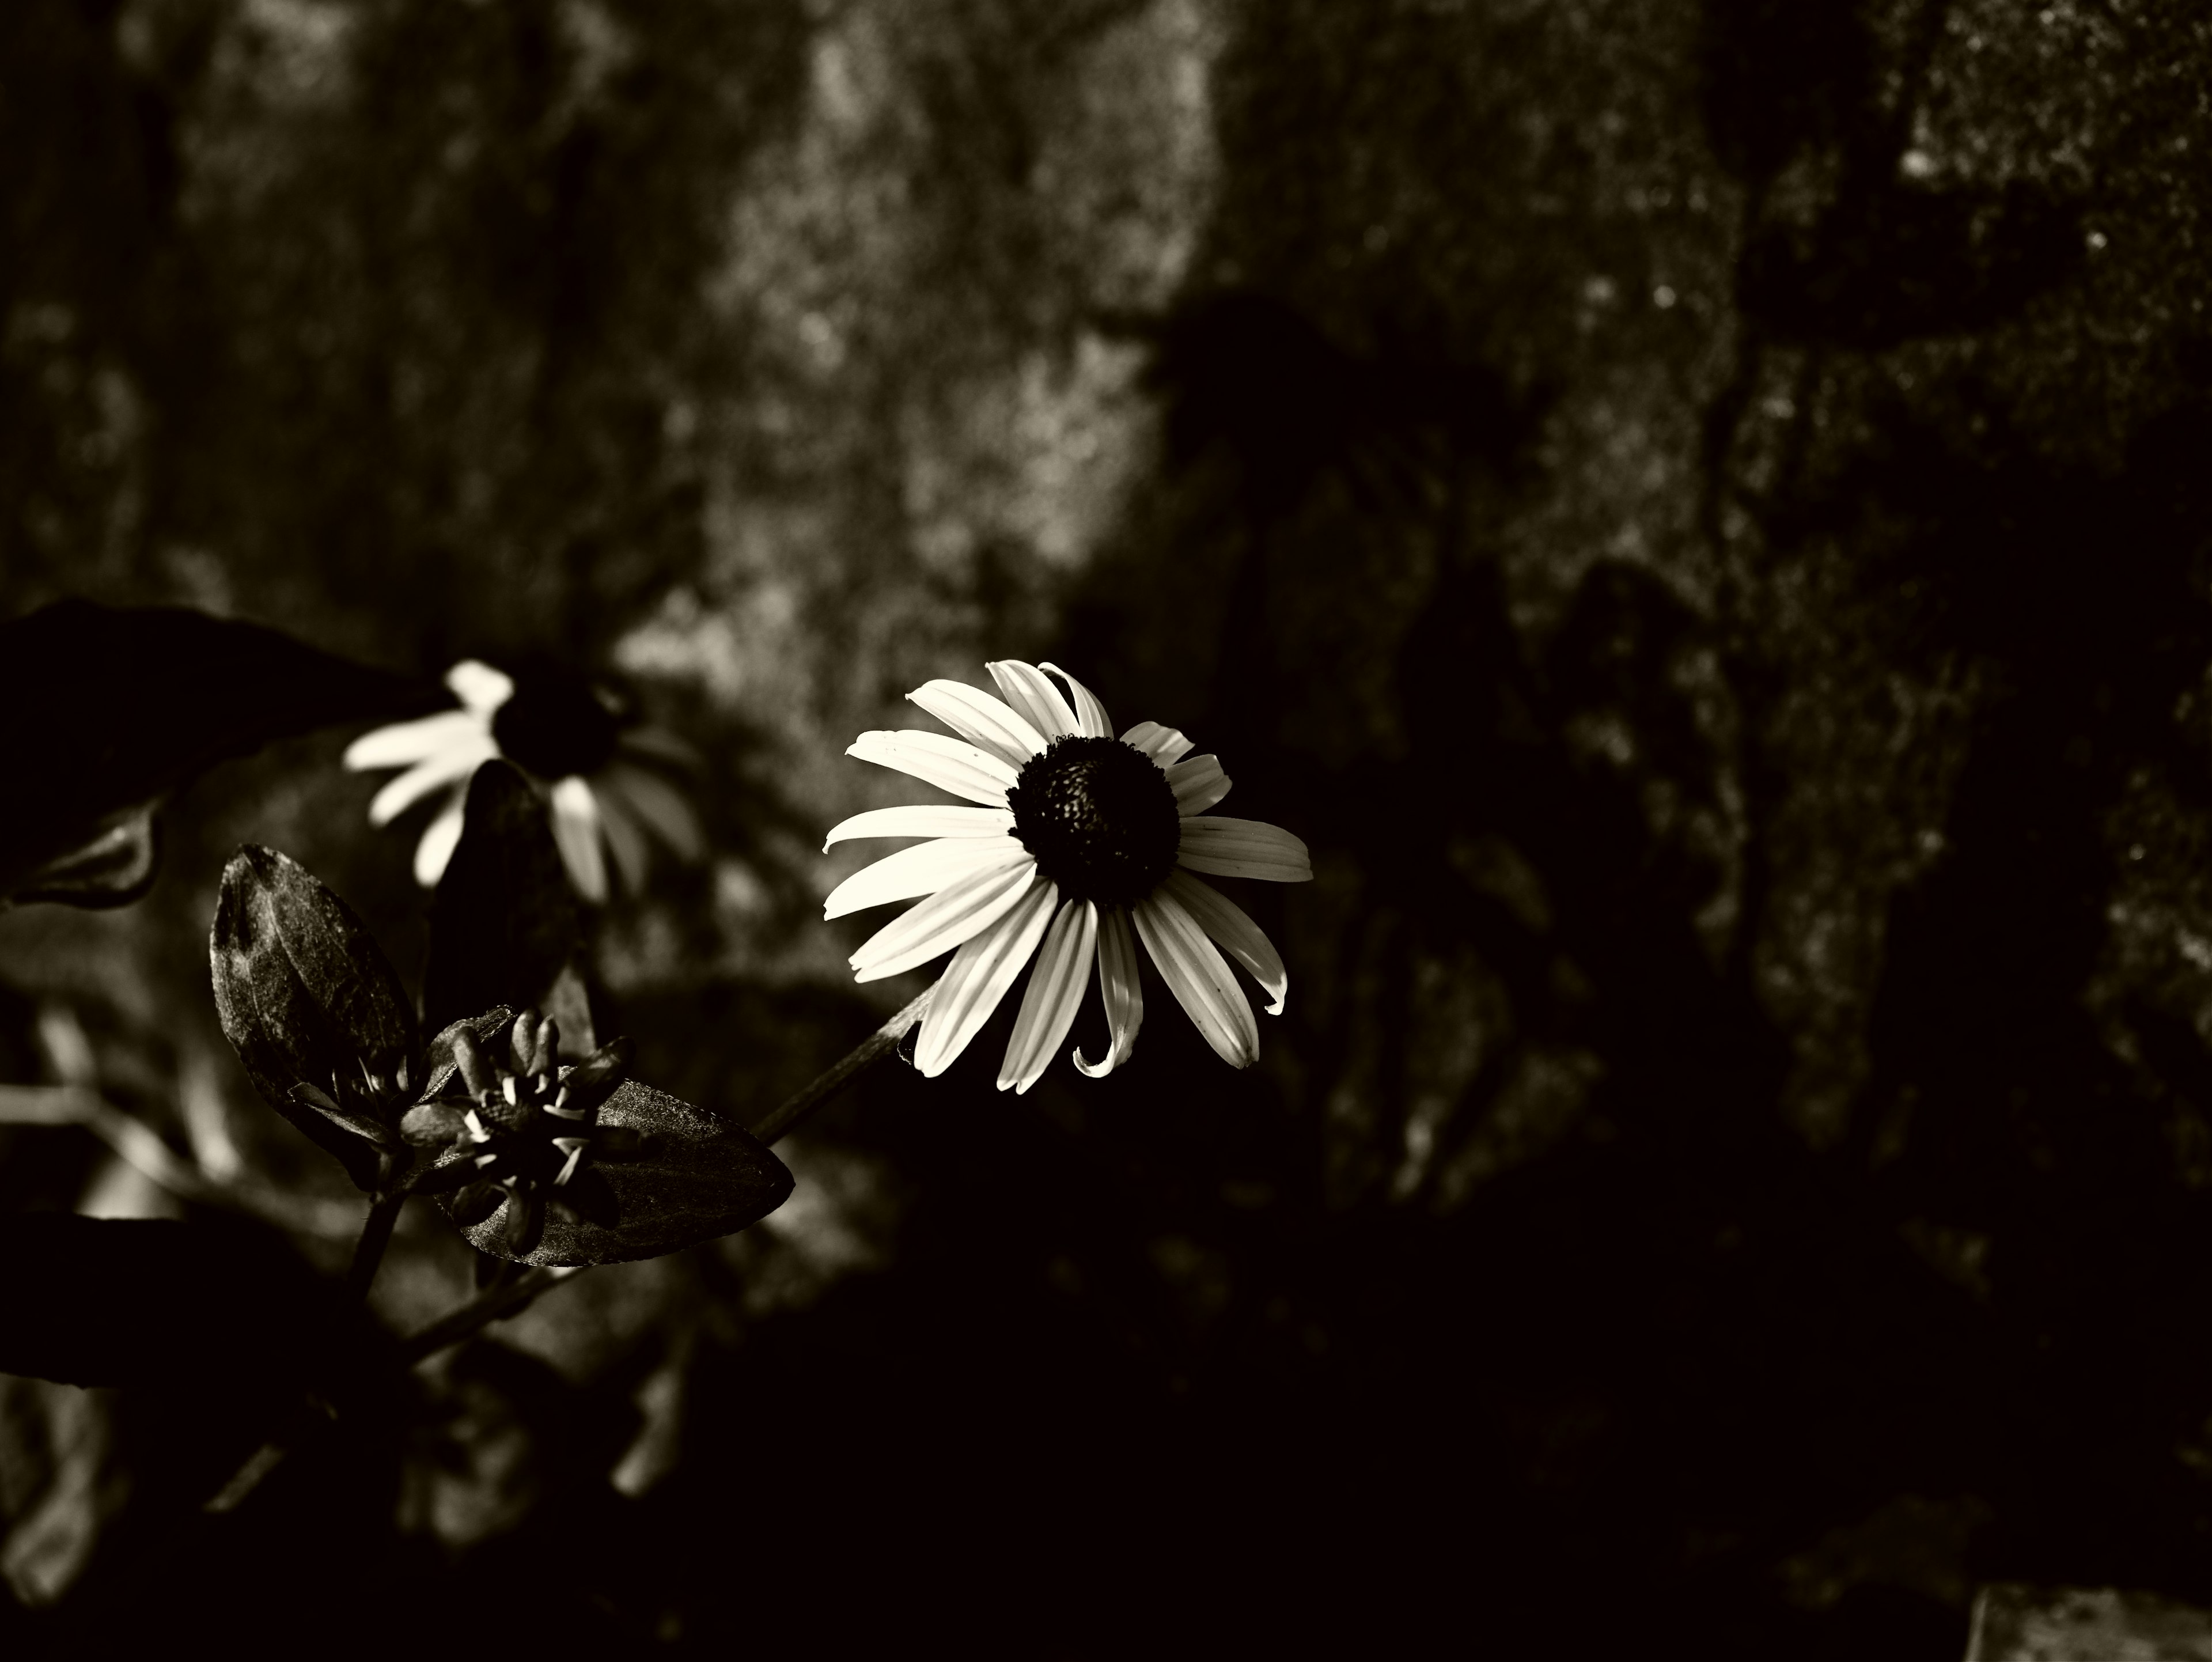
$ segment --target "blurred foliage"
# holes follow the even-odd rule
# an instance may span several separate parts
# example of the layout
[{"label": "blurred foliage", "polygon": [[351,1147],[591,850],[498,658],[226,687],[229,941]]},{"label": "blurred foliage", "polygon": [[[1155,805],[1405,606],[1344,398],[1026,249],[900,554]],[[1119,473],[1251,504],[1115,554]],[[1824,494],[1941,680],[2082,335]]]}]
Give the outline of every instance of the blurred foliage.
[{"label": "blurred foliage", "polygon": [[[10,615],[64,594],[241,614],[412,676],[471,654],[616,675],[708,758],[691,782],[717,854],[598,919],[595,953],[647,1075],[692,1102],[757,1117],[922,983],[852,988],[817,898],[865,854],[817,855],[822,829],[900,790],[841,753],[921,680],[1006,654],[1068,663],[1125,722],[1167,720],[1224,757],[1237,813],[1295,828],[1315,849],[1310,888],[1242,894],[1291,964],[1291,1002],[1250,1075],[1222,1070],[1158,989],[1133,1066],[1097,1084],[1059,1068],[1023,1100],[989,1089],[1012,1007],[941,1081],[881,1069],[790,1150],[794,1200],[745,1236],[565,1286],[216,1524],[186,1526],[192,1484],[266,1429],[225,1418],[179,1452],[178,1400],[6,1382],[3,1642],[99,1645],[139,1621],[254,1636],[483,1639],[873,1648],[921,1632],[1030,1655],[1391,1644],[1442,1629],[1504,1654],[1595,1655],[1680,1632],[1706,1657],[1957,1656],[1974,1581],[2112,1583],[2210,1600],[2212,914],[2208,755],[2212,37],[2180,0],[19,0],[0,25],[0,584]],[[82,1073],[209,1184],[181,1196],[84,1125],[0,1125],[0,1200],[118,1215],[258,1208],[327,1270],[350,1227],[337,1178],[253,1099],[215,1032],[203,946],[222,860],[240,840],[283,848],[346,895],[407,970],[425,941],[408,829],[372,834],[335,734],[222,765],[179,802],[165,873],[135,908],[0,918],[0,1064],[26,1089]],[[404,1227],[376,1304],[405,1327],[466,1291],[467,1258],[426,1219]]]}]

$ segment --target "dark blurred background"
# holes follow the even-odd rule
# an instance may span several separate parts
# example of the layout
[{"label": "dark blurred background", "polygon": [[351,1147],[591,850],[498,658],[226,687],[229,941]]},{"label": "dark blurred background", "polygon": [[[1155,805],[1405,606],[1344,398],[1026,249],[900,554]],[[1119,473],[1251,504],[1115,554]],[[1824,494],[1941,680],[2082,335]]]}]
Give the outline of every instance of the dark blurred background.
[{"label": "dark blurred background", "polygon": [[[606,908],[595,952],[647,1078],[722,1112],[757,1117],[926,982],[854,988],[842,960],[876,920],[819,921],[819,897],[876,849],[817,850],[835,819],[914,793],[841,752],[922,680],[1008,656],[1066,664],[1128,722],[1182,726],[1236,778],[1225,812],[1291,826],[1313,847],[1312,886],[1227,884],[1285,950],[1292,985],[1249,1075],[1220,1066],[1155,981],[1134,1064],[1100,1083],[1060,1065],[1024,1099],[991,1089],[1014,1001],[945,1078],[880,1068],[787,1148],[799,1194],[747,1235],[563,1286],[205,1525],[191,1511],[269,1428],[269,1409],[190,1364],[166,1390],[0,1382],[0,1649],[94,1655],[153,1633],[295,1653],[539,1644],[1102,1657],[1161,1653],[1955,1659],[1978,1581],[2115,1583],[2212,1603],[2212,620],[2211,37],[2185,0],[17,0],[0,9],[0,616],[69,594],[248,617],[392,670],[550,659],[617,683],[706,758],[690,783],[714,849]],[[425,939],[408,856],[428,810],[374,832],[337,731],[216,768],[177,803],[153,893],[111,914],[30,906],[0,918],[0,1081],[89,1080],[198,1176],[187,1197],[82,1126],[0,1125],[0,1206],[202,1219],[336,1269],[361,1206],[337,1170],[257,1101],[214,1025],[204,947],[222,861],[240,840],[283,848],[349,898],[410,975]],[[403,1329],[468,1294],[469,1253],[427,1210],[404,1223],[374,1306]]]}]

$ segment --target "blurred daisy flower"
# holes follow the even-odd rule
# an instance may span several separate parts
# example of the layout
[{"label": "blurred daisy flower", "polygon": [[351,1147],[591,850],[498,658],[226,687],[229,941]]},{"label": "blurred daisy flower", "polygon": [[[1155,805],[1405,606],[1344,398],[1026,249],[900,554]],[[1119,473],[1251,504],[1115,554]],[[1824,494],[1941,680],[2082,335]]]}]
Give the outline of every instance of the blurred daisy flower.
[{"label": "blurred daisy flower", "polygon": [[824,844],[872,836],[930,838],[864,868],[827,897],[825,918],[919,896],[927,898],[873,935],[849,960],[861,983],[896,975],[952,950],[919,1033],[913,1060],[926,1075],[943,1074],[981,1030],[1033,956],[1036,961],[996,1084],[1025,1093],[1042,1074],[1074,1020],[1094,959],[1111,1037],[1101,1061],[1072,1058],[1087,1076],[1103,1077],[1130,1056],[1143,1014],[1135,945],[1140,941],[1176,998],[1222,1059],[1240,1068],[1257,1059],[1258,1025],[1222,953],[1249,971],[1281,1014],[1288,980],[1281,959],[1250,917],[1194,874],[1304,881],[1312,877],[1305,844],[1273,825],[1205,814],[1231,786],[1213,755],[1188,756],[1193,744],[1178,731],[1145,721],[1115,739],[1101,701],[1056,666],[1006,661],[987,664],[1001,697],[946,679],[933,680],[908,697],[960,737],[921,731],[865,732],[847,753],[906,772],[981,807],[910,806],[865,812],[834,827]]},{"label": "blurred daisy flower", "polygon": [[444,679],[462,708],[372,730],[349,745],[343,758],[349,770],[404,769],[380,790],[370,804],[370,823],[382,827],[428,796],[443,791],[446,800],[417,843],[413,872],[425,888],[438,883],[460,837],[467,784],[480,764],[503,756],[529,775],[548,801],[556,842],[574,886],[589,901],[603,904],[608,894],[607,853],[633,892],[641,886],[647,862],[648,832],[687,861],[700,858],[705,842],[696,814],[678,789],[639,761],[689,762],[692,755],[681,740],[656,728],[628,727],[611,696],[574,675],[544,671],[517,679],[477,660],[455,663]]}]

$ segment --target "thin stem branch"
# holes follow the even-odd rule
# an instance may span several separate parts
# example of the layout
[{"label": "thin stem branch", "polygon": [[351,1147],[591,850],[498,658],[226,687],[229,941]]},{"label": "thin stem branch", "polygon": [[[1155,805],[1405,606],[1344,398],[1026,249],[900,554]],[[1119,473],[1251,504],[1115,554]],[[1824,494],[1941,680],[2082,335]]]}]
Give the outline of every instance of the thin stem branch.
[{"label": "thin stem branch", "polygon": [[858,1073],[895,1050],[906,1032],[924,1018],[936,987],[933,983],[845,1056],[749,1129],[760,1142],[770,1145],[780,1140]]},{"label": "thin stem branch", "polygon": [[395,1180],[387,1176],[374,1196],[349,1266],[343,1296],[347,1306],[356,1305],[365,1299],[384,1256],[400,1212],[412,1189],[404,1179]]},{"label": "thin stem branch", "polygon": [[[407,1368],[482,1330],[492,1321],[516,1312],[549,1288],[580,1274],[586,1266],[539,1266],[509,1280],[507,1269],[475,1297],[400,1342],[398,1367]],[[928,1009],[933,985],[894,1015],[854,1050],[749,1129],[763,1144],[779,1141],[856,1075],[890,1054]],[[398,1214],[414,1185],[387,1170],[374,1197],[357,1246],[346,1288],[349,1303],[364,1297],[390,1239]],[[237,1507],[301,1440],[323,1433],[333,1421],[328,1406],[314,1401],[296,1416],[295,1423],[255,1453],[205,1508],[224,1513]]]},{"label": "thin stem branch", "polygon": [[457,1307],[402,1342],[398,1354],[402,1367],[411,1366],[481,1330],[494,1320],[515,1312],[549,1288],[581,1273],[587,1266],[537,1267],[511,1281],[498,1280],[467,1302]]}]

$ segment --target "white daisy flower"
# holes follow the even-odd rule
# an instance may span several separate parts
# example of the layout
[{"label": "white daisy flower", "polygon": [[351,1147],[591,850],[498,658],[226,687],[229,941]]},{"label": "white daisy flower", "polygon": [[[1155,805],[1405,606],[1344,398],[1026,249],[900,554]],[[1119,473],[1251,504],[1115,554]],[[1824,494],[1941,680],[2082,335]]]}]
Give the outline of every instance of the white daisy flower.
[{"label": "white daisy flower", "polygon": [[1247,914],[1194,874],[1305,881],[1312,877],[1305,844],[1273,825],[1202,814],[1225,797],[1231,784],[1213,755],[1188,756],[1194,746],[1181,732],[1145,721],[1115,739],[1101,701],[1055,665],[988,663],[1000,698],[949,679],[932,680],[908,697],[959,734],[958,740],[925,731],[865,732],[847,753],[908,773],[980,807],[915,806],[872,810],[840,823],[824,843],[870,837],[927,837],[860,871],[827,897],[825,918],[914,897],[927,897],[874,935],[849,959],[861,983],[897,975],[953,950],[920,1031],[914,1059],[925,1075],[942,1075],[981,1029],[1033,955],[1036,961],[996,1084],[1025,1093],[1042,1074],[1074,1021],[1094,959],[1110,1034],[1108,1051],[1096,1064],[1072,1051],[1080,1071],[1101,1078],[1129,1057],[1143,1016],[1135,944],[1140,941],[1177,1001],[1223,1060],[1243,1068],[1258,1057],[1258,1024],[1222,953],[1243,965],[1270,995],[1269,1014],[1282,1013],[1288,979],[1279,955]]},{"label": "white daisy flower", "polygon": [[370,803],[370,823],[382,827],[425,798],[443,790],[447,799],[417,843],[413,869],[418,884],[435,886],[460,839],[467,784],[481,764],[504,756],[531,777],[548,801],[555,839],[571,880],[586,899],[603,904],[608,894],[607,851],[633,892],[641,886],[647,862],[647,832],[689,861],[702,856],[705,838],[695,813],[679,792],[660,775],[637,764],[637,758],[688,762],[690,750],[673,736],[653,728],[625,728],[607,697],[580,679],[552,673],[517,679],[481,661],[468,659],[454,665],[444,679],[462,708],[372,730],[349,745],[343,758],[349,770],[405,769],[380,789]]}]

